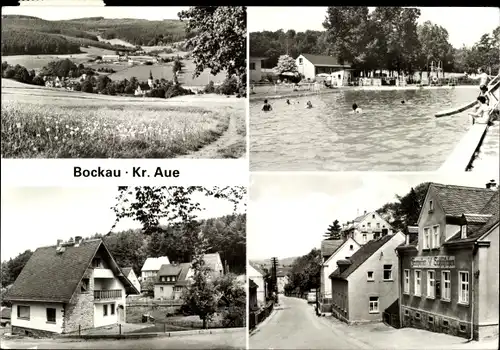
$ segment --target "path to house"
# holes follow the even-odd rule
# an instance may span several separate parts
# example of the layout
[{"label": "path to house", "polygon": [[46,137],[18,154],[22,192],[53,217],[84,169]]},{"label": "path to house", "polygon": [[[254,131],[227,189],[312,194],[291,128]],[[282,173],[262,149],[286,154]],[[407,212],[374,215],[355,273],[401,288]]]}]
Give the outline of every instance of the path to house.
[{"label": "path to house", "polygon": [[381,323],[375,323],[360,325],[348,325],[330,316],[324,317],[317,317],[313,306],[307,304],[305,300],[280,296],[280,302],[282,306],[270,319],[265,321],[249,339],[250,349],[277,349],[281,348],[294,349],[402,349],[406,350],[421,349],[452,349],[456,350],[463,349],[498,349],[498,339],[492,339],[479,342],[474,341],[469,343],[463,338],[411,328],[396,329]]},{"label": "path to house", "polygon": [[34,339],[30,338],[3,340],[1,342],[1,349],[26,349],[36,347],[39,349],[246,349],[246,332],[243,330],[238,332],[210,334],[201,334],[178,337],[160,337],[140,339],[104,340],[73,341],[66,339]]}]

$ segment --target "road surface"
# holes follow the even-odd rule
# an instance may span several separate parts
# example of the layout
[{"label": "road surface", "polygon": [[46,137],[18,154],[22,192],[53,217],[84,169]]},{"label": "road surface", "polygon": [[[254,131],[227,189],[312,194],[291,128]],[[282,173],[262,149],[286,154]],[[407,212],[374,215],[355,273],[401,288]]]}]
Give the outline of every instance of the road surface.
[{"label": "road surface", "polygon": [[202,334],[170,337],[161,337],[137,339],[111,340],[94,340],[70,341],[66,339],[34,339],[30,338],[5,340],[1,340],[1,349],[27,349],[36,347],[36,349],[136,349],[246,349],[246,334],[245,330],[236,332],[209,334]]},{"label": "road surface", "polygon": [[335,327],[337,322],[332,322],[322,317],[316,316],[314,306],[301,299],[280,296],[280,303],[282,307],[277,310],[257,328],[256,332],[249,337],[249,344],[251,349],[340,349],[344,350],[351,349],[371,349],[369,345],[361,342],[347,335],[344,329],[346,327],[338,322],[339,327]]}]

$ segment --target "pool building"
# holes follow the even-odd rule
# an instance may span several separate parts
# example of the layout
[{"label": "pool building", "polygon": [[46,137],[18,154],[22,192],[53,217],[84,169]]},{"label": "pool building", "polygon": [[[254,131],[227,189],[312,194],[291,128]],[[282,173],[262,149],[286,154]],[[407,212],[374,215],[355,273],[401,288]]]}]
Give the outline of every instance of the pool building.
[{"label": "pool building", "polygon": [[412,230],[417,232],[418,238],[412,241],[408,234],[406,241],[396,249],[399,257],[400,305],[401,326],[417,328],[478,340],[490,336],[498,335],[499,316],[499,193],[495,183],[488,183],[485,188],[468,187],[431,183],[426,195],[417,224]]},{"label": "pool building", "polygon": [[339,62],[335,57],[323,55],[301,54],[296,58],[296,63],[299,73],[303,75],[305,80],[315,80],[318,75],[323,74],[331,75],[333,81],[335,81],[337,86],[342,86],[346,85],[351,77],[351,65],[345,62]]}]

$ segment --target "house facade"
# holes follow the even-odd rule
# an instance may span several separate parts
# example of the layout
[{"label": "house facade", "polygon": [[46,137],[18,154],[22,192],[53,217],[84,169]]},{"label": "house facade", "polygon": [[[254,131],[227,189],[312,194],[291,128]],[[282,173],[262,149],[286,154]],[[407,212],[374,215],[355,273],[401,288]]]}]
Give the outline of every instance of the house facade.
[{"label": "house facade", "polygon": [[[321,267],[321,280],[320,289],[321,301],[329,305],[332,297],[332,285],[329,276],[338,268],[337,261],[350,258],[361,246],[352,238],[350,237],[345,240],[324,240],[321,247],[323,260]],[[332,243],[330,242],[334,242],[335,249],[332,251],[327,249],[327,245]]]},{"label": "house facade", "polygon": [[277,267],[276,273],[277,281],[277,285],[278,293],[283,294],[285,289],[285,285],[288,284],[289,280],[288,273],[289,271],[290,270],[284,267]]},{"label": "house facade", "polygon": [[129,279],[139,292],[140,294],[141,290],[141,286],[139,280],[136,275],[132,268],[133,267],[123,267],[122,270],[123,274]]},{"label": "house facade", "polygon": [[296,64],[298,68],[298,72],[303,75],[306,80],[315,80],[317,75],[322,74],[327,74],[331,75],[333,73],[337,75],[342,74],[342,79],[348,79],[350,66],[349,64],[339,62],[335,57],[323,55],[300,54],[296,59]]},{"label": "house facade", "polygon": [[44,336],[60,333],[71,333],[79,330],[110,325],[125,322],[126,310],[125,297],[130,294],[138,294],[137,290],[120,269],[109,251],[101,239],[84,240],[80,237],[76,237],[65,244],[59,239],[56,246],[37,248],[4,298],[12,303],[11,325],[13,334]]},{"label": "house facade", "polygon": [[247,266],[247,272],[248,278],[252,280],[257,286],[256,293],[256,297],[257,301],[260,305],[264,305],[266,301],[266,289],[265,284],[264,275],[262,271],[256,264],[250,262]]},{"label": "house facade", "polygon": [[364,214],[357,217],[352,221],[344,225],[342,229],[342,235],[345,237],[352,237],[358,244],[363,245],[372,240],[387,235],[391,235],[395,233],[391,225],[375,211],[371,212],[364,211]]},{"label": "house facade", "polygon": [[216,278],[224,275],[224,267],[219,253],[212,253],[208,254],[204,254],[203,256],[203,260],[205,265],[209,270],[211,279],[212,278]]},{"label": "house facade", "polygon": [[183,291],[189,284],[194,274],[191,263],[182,263],[180,264],[170,264],[162,265],[158,273],[154,288],[154,298],[162,300],[168,299],[169,300],[177,300],[181,298]]},{"label": "house facade", "polygon": [[446,185],[431,183],[425,198],[418,220],[418,240],[412,242],[408,240],[397,249],[400,259],[400,314],[402,326],[417,328],[469,338],[480,339],[493,335],[498,335],[499,317],[499,266],[499,194],[495,186],[480,188]]},{"label": "house facade", "polygon": [[141,282],[150,281],[156,281],[157,274],[160,269],[162,265],[170,264],[169,258],[166,255],[161,257],[157,257],[153,258],[151,257],[146,259],[141,270]]},{"label": "house facade", "polygon": [[332,287],[332,315],[346,323],[381,322],[385,309],[394,308],[399,296],[398,289],[398,259],[395,249],[406,240],[403,233],[399,232],[393,235],[387,235],[369,242],[361,247],[348,259],[337,260],[337,268],[330,276]]},{"label": "house facade", "polygon": [[255,82],[259,82],[262,78],[262,61],[266,59],[267,58],[261,57],[250,57],[249,63],[250,75],[250,81]]},{"label": "house facade", "polygon": [[258,309],[260,307],[258,306],[257,293],[258,285],[251,279],[249,279],[249,309],[250,311]]}]

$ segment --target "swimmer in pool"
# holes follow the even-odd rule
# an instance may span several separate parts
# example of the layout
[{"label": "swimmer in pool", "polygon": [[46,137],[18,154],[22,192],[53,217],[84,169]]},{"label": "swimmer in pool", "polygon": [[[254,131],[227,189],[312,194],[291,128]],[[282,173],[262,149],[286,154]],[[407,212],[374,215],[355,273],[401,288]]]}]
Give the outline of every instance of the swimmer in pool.
[{"label": "swimmer in pool", "polygon": [[309,101],[307,101],[306,106],[307,109],[313,108],[312,103]]},{"label": "swimmer in pool", "polygon": [[362,113],[362,109],[358,107],[356,103],[355,103],[352,105],[353,113],[358,113],[358,114]]},{"label": "swimmer in pool", "polygon": [[267,98],[265,101],[264,99],[264,104],[262,108],[262,111],[267,112],[272,111],[272,108],[270,104],[269,105]]}]

